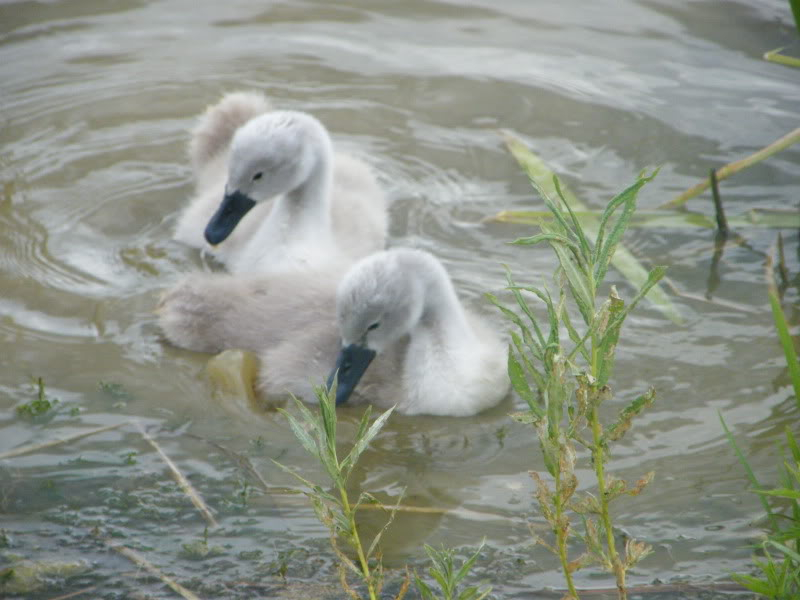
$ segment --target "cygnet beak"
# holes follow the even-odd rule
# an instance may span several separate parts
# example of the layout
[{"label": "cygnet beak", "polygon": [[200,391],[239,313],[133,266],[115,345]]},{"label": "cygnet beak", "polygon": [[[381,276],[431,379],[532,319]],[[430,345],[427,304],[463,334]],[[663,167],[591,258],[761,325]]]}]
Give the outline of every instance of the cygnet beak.
[{"label": "cygnet beak", "polygon": [[339,353],[334,367],[329,376],[327,385],[330,390],[338,371],[338,381],[336,399],[337,406],[346,402],[353,392],[361,378],[376,355],[375,351],[359,344],[351,344],[342,348]]},{"label": "cygnet beak", "polygon": [[216,245],[224,241],[231,233],[247,212],[255,206],[256,202],[246,195],[238,191],[236,191],[230,194],[226,194],[218,209],[212,217],[207,225],[204,233],[205,237],[209,244]]}]

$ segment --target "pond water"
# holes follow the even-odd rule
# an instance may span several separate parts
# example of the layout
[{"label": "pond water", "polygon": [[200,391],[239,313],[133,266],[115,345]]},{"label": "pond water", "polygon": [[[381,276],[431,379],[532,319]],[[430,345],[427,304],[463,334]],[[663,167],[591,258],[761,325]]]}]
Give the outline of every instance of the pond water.
[{"label": "pond water", "polygon": [[[647,166],[661,166],[661,173],[641,194],[640,207],[653,209],[704,177],[709,168],[746,156],[799,126],[800,71],[762,61],[761,54],[797,38],[786,2],[603,0],[591,3],[511,0],[301,1],[88,0],[12,2],[0,4],[0,452],[122,422],[117,429],[0,461],[1,569],[18,559],[84,561],[80,576],[27,594],[42,599],[89,588],[82,597],[174,597],[174,593],[107,545],[108,538],[133,549],[202,597],[341,597],[327,535],[305,500],[280,490],[295,483],[269,460],[275,458],[320,482],[324,475],[294,440],[283,416],[216,399],[204,371],[208,357],[162,344],[151,312],[159,292],[184,272],[210,268],[197,253],[169,240],[176,217],[193,188],[184,147],[197,114],[228,90],[262,89],[277,106],[311,111],[329,126],[338,145],[363,157],[373,166],[392,201],[391,244],[427,248],[443,259],[466,302],[508,328],[481,295],[502,292],[506,262],[523,282],[549,282],[556,263],[547,247],[519,249],[504,243],[533,229],[482,221],[502,209],[541,209],[541,203],[503,146],[497,130],[510,129],[522,136],[591,208],[600,208]],[[655,552],[631,573],[631,584],[720,582],[733,570],[747,569],[761,511],[723,434],[717,412],[722,412],[757,471],[774,480],[784,426],[797,427],[797,412],[767,302],[763,264],[776,230],[739,228],[748,244],[729,246],[713,269],[714,232],[706,229],[631,229],[624,243],[645,265],[667,264],[684,322],[678,326],[645,302],[627,324],[619,350],[613,411],[652,384],[660,397],[616,449],[609,470],[628,480],[655,469],[656,479],[643,495],[619,503],[616,518],[622,531],[653,544]],[[400,514],[385,540],[388,565],[424,564],[423,542],[468,550],[487,538],[474,574],[493,585],[498,598],[532,597],[563,586],[555,558],[532,544],[528,523],[540,524],[527,471],[544,469],[533,433],[506,416],[522,402],[514,398],[476,418],[393,417],[365,456],[352,482],[382,499],[437,510]],[[800,152],[796,147],[723,182],[722,193],[729,215],[759,208],[797,211]],[[205,524],[134,423],[145,427],[215,511],[220,528],[208,531],[208,545],[222,551],[197,561],[183,546],[203,540]],[[46,418],[26,419],[14,409],[36,397],[38,377],[57,406]],[[591,567],[578,574],[581,588],[612,588],[611,579]],[[797,232],[784,231],[789,272],[800,272]],[[274,490],[264,493],[230,452],[246,456]],[[342,410],[343,440],[352,434],[361,409]],[[799,317],[797,285],[788,289],[785,305],[793,324]],[[689,203],[692,211],[714,214],[707,194]],[[631,286],[613,269],[608,278],[629,299]],[[374,530],[381,518],[370,514],[363,525]]]}]

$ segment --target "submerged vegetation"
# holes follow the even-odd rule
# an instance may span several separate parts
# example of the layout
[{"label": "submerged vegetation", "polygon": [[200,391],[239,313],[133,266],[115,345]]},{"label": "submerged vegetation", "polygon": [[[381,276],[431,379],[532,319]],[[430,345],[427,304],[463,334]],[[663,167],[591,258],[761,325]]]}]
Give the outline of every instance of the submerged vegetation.
[{"label": "submerged vegetation", "polygon": [[17,406],[16,411],[19,416],[31,419],[35,419],[51,413],[58,403],[58,399],[50,397],[46,392],[44,381],[42,377],[35,378],[36,392],[36,397],[28,402]]}]

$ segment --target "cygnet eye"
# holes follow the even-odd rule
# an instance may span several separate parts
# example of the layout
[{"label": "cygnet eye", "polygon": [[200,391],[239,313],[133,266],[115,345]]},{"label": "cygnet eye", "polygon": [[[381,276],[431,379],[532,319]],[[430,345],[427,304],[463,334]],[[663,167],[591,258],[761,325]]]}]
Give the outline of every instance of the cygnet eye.
[{"label": "cygnet eye", "polygon": [[253,175],[252,180],[255,181],[261,179],[263,175],[263,172],[258,172]]},{"label": "cygnet eye", "polygon": [[371,331],[376,329],[379,327],[380,323],[381,322],[375,322],[368,326],[367,331]]}]

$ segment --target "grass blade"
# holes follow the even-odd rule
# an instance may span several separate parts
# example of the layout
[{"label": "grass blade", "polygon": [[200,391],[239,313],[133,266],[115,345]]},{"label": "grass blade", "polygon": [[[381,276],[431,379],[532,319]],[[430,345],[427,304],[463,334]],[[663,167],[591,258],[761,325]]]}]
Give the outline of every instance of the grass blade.
[{"label": "grass blade", "polygon": [[[757,490],[764,489],[758,480],[743,453],[737,443],[734,437],[728,428],[720,411],[717,412],[724,431],[727,438],[745,471],[752,486]],[[773,512],[767,500],[763,496],[759,495],[763,508],[769,519],[770,525],[774,532],[780,531],[776,516]]]},{"label": "grass blade", "polygon": [[775,325],[787,364],[795,395],[795,398],[798,408],[800,408],[800,363],[789,331],[787,322],[780,303],[773,281],[768,294],[771,308]]}]

